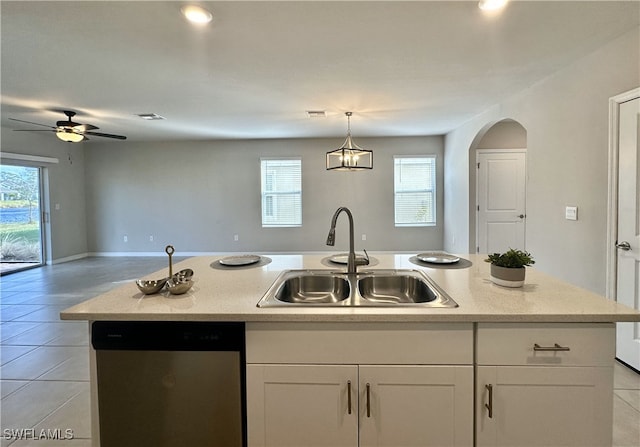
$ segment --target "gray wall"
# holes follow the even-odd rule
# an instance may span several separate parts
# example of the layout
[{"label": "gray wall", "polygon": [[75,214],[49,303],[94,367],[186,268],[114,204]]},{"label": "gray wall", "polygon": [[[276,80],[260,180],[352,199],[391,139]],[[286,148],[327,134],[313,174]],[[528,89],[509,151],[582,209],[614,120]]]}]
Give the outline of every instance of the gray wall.
[{"label": "gray wall", "polygon": [[475,149],[523,149],[527,147],[526,136],[526,129],[520,124],[512,120],[504,120],[492,126],[482,137],[475,147]]},{"label": "gray wall", "polygon": [[[325,152],[339,146],[343,139],[316,139],[166,142],[158,143],[111,142],[86,145],[86,187],[89,251],[97,253],[112,252],[132,252],[161,253],[166,244],[173,243],[178,253],[217,252],[287,252],[328,250],[325,242],[332,214],[340,206],[348,206],[354,214],[357,249],[413,251],[443,248],[443,158],[444,142],[442,137],[356,138],[356,144],[374,151],[374,170],[364,172],[325,171]],[[395,228],[393,220],[393,155],[436,154],[438,185],[437,227]],[[261,156],[302,156],[303,226],[299,228],[261,228],[260,161]],[[347,216],[341,216],[338,222],[336,251],[345,251],[348,246]],[[361,234],[366,234],[367,240],[361,241]],[[233,241],[236,233],[240,240]]]},{"label": "gray wall", "polygon": [[[469,193],[470,150],[492,124],[506,118],[511,118],[522,124],[527,131],[528,165],[526,246],[536,259],[536,267],[603,295],[605,287],[608,153],[608,98],[640,85],[640,28],[636,28],[517,95],[490,109],[447,135],[445,139],[445,249],[463,253],[470,250],[470,235],[473,231],[470,206],[473,197]],[[565,205],[579,206],[579,221],[569,221],[564,219]]]},{"label": "gray wall", "polygon": [[[1,148],[2,152],[58,158],[60,163],[54,164],[29,163],[21,162],[26,165],[40,165],[46,167],[48,175],[48,193],[50,201],[50,209],[46,209],[50,214],[49,235],[50,245],[49,250],[46,254],[47,258],[54,261],[85,254],[88,248],[87,243],[85,198],[84,155],[85,145],[65,143],[59,140],[51,133],[35,132],[14,132],[5,128],[1,128]],[[59,209],[55,210],[55,204],[59,204]]]}]

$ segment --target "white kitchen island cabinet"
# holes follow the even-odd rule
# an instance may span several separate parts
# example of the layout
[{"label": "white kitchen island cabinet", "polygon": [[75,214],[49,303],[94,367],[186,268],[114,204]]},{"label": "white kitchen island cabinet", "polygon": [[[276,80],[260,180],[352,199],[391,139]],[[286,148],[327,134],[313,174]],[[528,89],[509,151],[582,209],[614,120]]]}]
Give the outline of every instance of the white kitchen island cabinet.
[{"label": "white kitchen island cabinet", "polygon": [[[265,365],[251,364],[247,366],[248,434],[249,446],[292,447],[317,446],[338,447],[353,447],[358,445],[357,384],[358,371],[356,366],[334,365]],[[349,414],[349,402],[351,402],[351,414]]]},{"label": "white kitchen island cabinet", "polygon": [[[194,270],[196,281],[192,290],[183,295],[142,295],[133,281],[62,312],[62,319],[94,321],[174,321],[244,322],[246,330],[246,424],[249,446],[363,446],[440,445],[487,446],[612,446],[612,375],[615,352],[615,322],[640,322],[640,312],[530,268],[523,288],[510,289],[489,282],[490,266],[480,254],[467,254],[468,268],[437,268],[413,263],[411,254],[378,253],[376,269],[420,269],[460,306],[454,308],[404,307],[343,307],[289,306],[262,308],[255,306],[281,273],[290,269],[326,269],[326,254],[268,255],[271,262],[254,268],[216,269],[220,256],[190,257],[173,268]],[[91,349],[92,425],[94,446],[99,446],[99,421],[95,349]],[[493,417],[487,416],[488,384],[492,390]],[[370,418],[365,414],[367,382],[369,386]],[[353,414],[347,411],[350,380]],[[156,278],[167,276],[164,269],[147,277]]]},{"label": "white kitchen island cabinet", "polygon": [[527,447],[568,446],[582,447],[610,446],[612,442],[612,404],[613,368],[615,329],[613,324],[479,324],[476,392],[477,446]]},{"label": "white kitchen island cabinet", "polygon": [[[333,325],[249,324],[247,328],[247,419],[249,447],[305,447],[309,446],[348,447],[473,446],[473,372],[472,359],[473,333],[471,324],[432,325],[343,324]],[[285,346],[273,345],[276,339],[286,339]],[[436,364],[445,360],[453,364]],[[327,364],[330,360],[342,364]]]},{"label": "white kitchen island cabinet", "polygon": [[272,365],[250,364],[247,369],[248,419],[249,447],[304,447],[308,446],[349,447],[472,446],[472,418],[473,370],[471,366],[423,366]]},{"label": "white kitchen island cabinet", "polygon": [[469,393],[473,394],[473,368],[469,366],[420,366],[360,366],[359,394],[360,412],[360,447],[403,447],[420,446],[429,447],[450,446],[454,447],[471,446],[473,442],[472,413],[469,408]]}]

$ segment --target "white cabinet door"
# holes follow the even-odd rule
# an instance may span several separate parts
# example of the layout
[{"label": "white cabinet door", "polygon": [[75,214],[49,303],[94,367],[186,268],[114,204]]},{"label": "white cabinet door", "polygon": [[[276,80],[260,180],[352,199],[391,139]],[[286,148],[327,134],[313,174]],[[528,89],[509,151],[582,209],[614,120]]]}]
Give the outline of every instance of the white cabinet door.
[{"label": "white cabinet door", "polygon": [[353,447],[358,445],[358,418],[357,395],[358,371],[357,366],[319,365],[274,365],[248,364],[247,369],[247,416],[248,446],[253,447]]},{"label": "white cabinet door", "polygon": [[473,366],[360,366],[359,394],[360,398],[360,447],[384,447],[473,446]]},{"label": "white cabinet door", "polygon": [[477,431],[477,446],[500,446],[509,447],[532,446],[546,447],[551,446],[574,446],[578,447],[597,446],[612,446],[612,391],[613,367],[541,367],[479,366],[477,370],[477,395],[476,399]]},{"label": "white cabinet door", "polygon": [[409,366],[276,365],[248,364],[247,369],[247,410],[249,447],[308,447],[315,446],[340,447],[377,446],[398,447],[473,446],[473,366]]}]

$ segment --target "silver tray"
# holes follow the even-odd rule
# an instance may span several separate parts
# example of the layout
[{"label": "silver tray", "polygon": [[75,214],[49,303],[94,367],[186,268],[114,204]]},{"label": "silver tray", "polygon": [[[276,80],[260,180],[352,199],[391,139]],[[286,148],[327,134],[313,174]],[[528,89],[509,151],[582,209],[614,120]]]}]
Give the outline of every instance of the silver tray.
[{"label": "silver tray", "polygon": [[261,257],[257,255],[233,255],[235,256],[230,256],[222,258],[219,261],[220,264],[227,266],[241,266],[250,265],[259,262],[261,259]]},{"label": "silver tray", "polygon": [[460,258],[456,256],[440,251],[431,251],[418,254],[417,258],[421,261],[429,263],[442,264],[451,264],[459,262]]},{"label": "silver tray", "polygon": [[[347,265],[348,263],[348,253],[343,253],[339,254],[333,255],[329,258],[329,261],[336,264]],[[356,254],[356,261],[363,261],[367,259],[364,255]]]}]

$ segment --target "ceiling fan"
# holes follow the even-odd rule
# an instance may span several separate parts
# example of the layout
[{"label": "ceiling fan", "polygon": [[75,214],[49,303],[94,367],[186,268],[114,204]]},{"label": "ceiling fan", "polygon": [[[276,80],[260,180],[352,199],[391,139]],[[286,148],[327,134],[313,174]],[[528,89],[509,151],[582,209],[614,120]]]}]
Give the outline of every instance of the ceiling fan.
[{"label": "ceiling fan", "polygon": [[76,112],[70,111],[62,111],[69,118],[65,121],[57,121],[55,127],[43,124],[37,123],[11,118],[9,120],[47,127],[51,128],[47,130],[41,129],[13,129],[16,131],[40,131],[55,132],[57,137],[63,141],[76,143],[88,140],[87,135],[125,140],[126,136],[102,133],[92,131],[99,129],[99,128],[90,124],[81,124],[73,122],[72,119],[76,114]]}]

